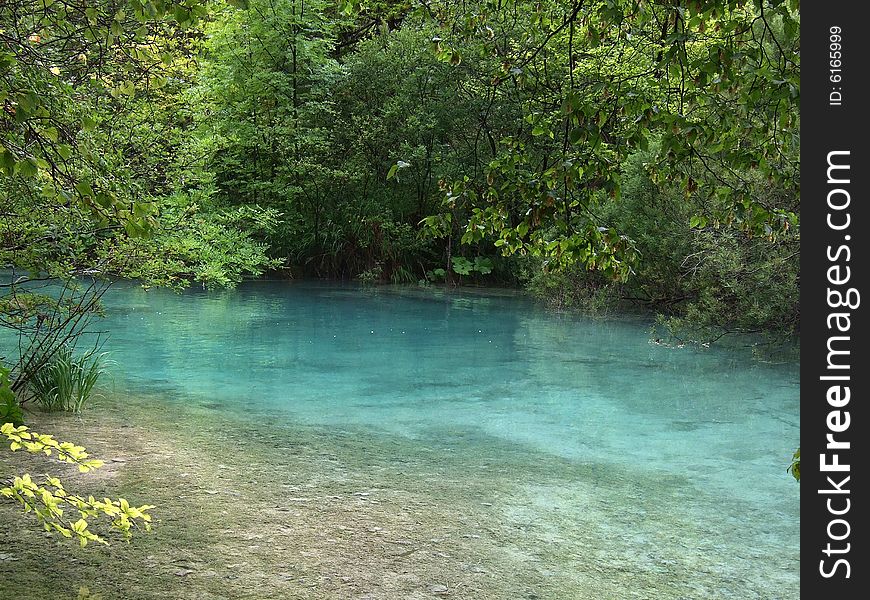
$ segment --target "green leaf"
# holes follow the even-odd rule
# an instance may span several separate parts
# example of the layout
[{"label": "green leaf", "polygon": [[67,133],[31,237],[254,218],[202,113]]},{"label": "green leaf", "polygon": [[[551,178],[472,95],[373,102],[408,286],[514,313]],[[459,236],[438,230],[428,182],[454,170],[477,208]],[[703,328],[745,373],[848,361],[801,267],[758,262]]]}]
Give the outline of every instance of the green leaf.
[{"label": "green leaf", "polygon": [[452,265],[453,271],[460,275],[466,275],[470,274],[473,268],[473,263],[467,259],[463,257],[452,257]]},{"label": "green leaf", "polygon": [[95,200],[98,205],[104,208],[108,209],[112,207],[115,203],[115,199],[113,195],[104,192],[100,192],[96,194]]},{"label": "green leaf", "polygon": [[4,149],[0,149],[0,167],[7,175],[11,175],[14,171],[16,163],[15,158],[11,153]]},{"label": "green leaf", "polygon": [[35,177],[38,172],[38,167],[35,159],[29,158],[15,163],[14,172],[24,177]]},{"label": "green leaf", "polygon": [[181,5],[176,5],[173,11],[173,15],[176,21],[181,25],[185,25],[191,22],[191,13],[188,9]]},{"label": "green leaf", "polygon": [[407,168],[411,166],[410,163],[403,160],[398,160],[389,170],[387,176],[388,180],[394,177],[398,180],[398,172],[399,170]]},{"label": "green leaf", "polygon": [[474,270],[480,273],[485,275],[491,273],[493,269],[493,265],[492,261],[488,258],[478,256],[475,258],[474,265]]},{"label": "green leaf", "polygon": [[94,197],[94,192],[91,186],[88,182],[84,181],[80,181],[75,184],[75,188],[81,196],[86,197]]},{"label": "green leaf", "polygon": [[586,139],[587,133],[585,129],[579,127],[572,129],[569,133],[569,142],[574,145],[575,145]]},{"label": "green leaf", "polygon": [[58,138],[58,130],[53,127],[46,127],[40,131],[41,135],[45,138],[53,142],[57,142]]},{"label": "green leaf", "polygon": [[519,235],[519,236],[523,237],[528,233],[529,229],[529,224],[525,221],[524,221],[517,225],[516,230]]}]

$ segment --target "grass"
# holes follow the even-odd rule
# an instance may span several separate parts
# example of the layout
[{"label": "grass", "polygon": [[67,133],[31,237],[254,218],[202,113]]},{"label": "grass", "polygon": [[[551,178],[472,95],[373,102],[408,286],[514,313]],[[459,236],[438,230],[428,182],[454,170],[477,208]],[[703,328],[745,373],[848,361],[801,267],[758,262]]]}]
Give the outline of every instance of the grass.
[{"label": "grass", "polygon": [[86,401],[91,397],[94,387],[103,371],[104,354],[91,352],[78,356],[74,356],[72,349],[63,345],[52,358],[35,373],[28,385],[28,390],[37,403],[43,410],[48,412],[61,411],[80,413]]}]

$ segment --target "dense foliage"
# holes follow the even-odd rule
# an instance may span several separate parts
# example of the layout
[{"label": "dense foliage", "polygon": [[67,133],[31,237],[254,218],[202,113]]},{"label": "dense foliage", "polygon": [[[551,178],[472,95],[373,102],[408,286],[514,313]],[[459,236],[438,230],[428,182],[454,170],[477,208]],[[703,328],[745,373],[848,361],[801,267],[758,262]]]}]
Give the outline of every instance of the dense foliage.
[{"label": "dense foliage", "polygon": [[42,0],[28,0],[0,4],[0,247],[0,266],[9,270],[0,281],[0,324],[18,335],[15,354],[0,353],[12,368],[13,388],[18,391],[63,349],[74,345],[92,317],[99,314],[105,278],[122,276],[173,286],[192,279],[207,284],[229,285],[272,264],[250,230],[236,226],[241,221],[271,219],[252,210],[241,216],[221,207],[174,194],[175,160],[183,131],[175,115],[177,98],[191,67],[196,18],[205,14],[205,6],[197,0],[178,0],[173,2],[107,1],[86,3]]},{"label": "dense foliage", "polygon": [[631,1],[552,3],[513,1],[341,3],[250,0],[243,8],[217,7],[203,33],[194,86],[186,95],[191,125],[184,155],[202,158],[201,167],[184,185],[212,195],[221,204],[275,211],[275,227],[254,234],[294,273],[375,281],[528,282],[532,289],[560,303],[597,304],[640,303],[664,315],[668,331],[682,339],[709,342],[728,332],[767,331],[794,332],[798,329],[797,254],[799,243],[799,5],[795,2],[648,3]]},{"label": "dense foliage", "polygon": [[[286,268],[290,273],[371,281],[530,282],[531,288],[564,304],[641,303],[667,316],[671,331],[704,342],[730,331],[797,331],[797,250],[799,242],[799,3],[774,0],[652,3],[631,0],[558,3],[517,0],[345,2],[278,0],[89,3],[33,1],[6,3],[2,11],[2,213],[0,263],[62,279],[94,272],[139,278],[159,285],[229,285],[265,269]],[[4,306],[36,305],[21,285]]]}]

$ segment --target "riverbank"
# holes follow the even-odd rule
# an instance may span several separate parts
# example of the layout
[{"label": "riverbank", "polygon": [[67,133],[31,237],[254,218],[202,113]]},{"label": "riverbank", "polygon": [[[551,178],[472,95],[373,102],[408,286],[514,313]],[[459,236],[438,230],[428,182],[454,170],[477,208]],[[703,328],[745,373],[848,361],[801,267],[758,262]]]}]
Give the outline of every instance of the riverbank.
[{"label": "riverbank", "polygon": [[[83,550],[58,537],[47,537],[32,519],[8,504],[0,506],[4,589],[27,590],[15,598],[74,598],[86,586],[94,598],[110,599],[363,598],[380,599],[449,598],[567,598],[789,597],[797,594],[796,556],[771,554],[769,547],[747,547],[734,556],[726,541],[746,524],[732,523],[730,532],[715,520],[700,529],[690,515],[694,499],[681,478],[627,471],[545,456],[512,444],[468,439],[469,432],[444,432],[443,437],[414,440],[355,428],[296,427],[273,423],[251,423],[219,413],[207,404],[171,407],[158,397],[115,396],[101,398],[82,416],[33,414],[29,425],[81,443],[108,465],[85,476],[51,463],[51,472],[62,474],[69,487],[100,495],[123,495],[135,503],[154,503],[155,530],[126,543],[117,539],[110,548],[89,547]],[[0,468],[7,473],[14,457],[3,452]]]}]

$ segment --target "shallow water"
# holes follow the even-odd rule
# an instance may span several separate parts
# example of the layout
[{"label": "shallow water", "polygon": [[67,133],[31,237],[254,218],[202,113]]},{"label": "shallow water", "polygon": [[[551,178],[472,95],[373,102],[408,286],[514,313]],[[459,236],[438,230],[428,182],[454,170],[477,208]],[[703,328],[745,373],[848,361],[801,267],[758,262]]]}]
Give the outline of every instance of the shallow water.
[{"label": "shallow water", "polygon": [[[286,282],[253,282],[229,292],[147,292],[132,284],[118,284],[106,295],[107,319],[103,322],[117,390],[159,396],[169,403],[280,426],[307,426],[370,438],[368,462],[389,464],[397,444],[427,452],[433,464],[448,465],[453,496],[487,493],[486,483],[500,479],[496,521],[516,524],[516,539],[503,539],[504,560],[535,564],[538,575],[562,581],[547,598],[798,598],[799,524],[798,486],[784,470],[799,439],[799,365],[766,365],[736,351],[670,348],[650,343],[647,322],[635,319],[600,320],[554,315],[513,294]],[[475,478],[474,469],[490,469],[486,478]]]}]

